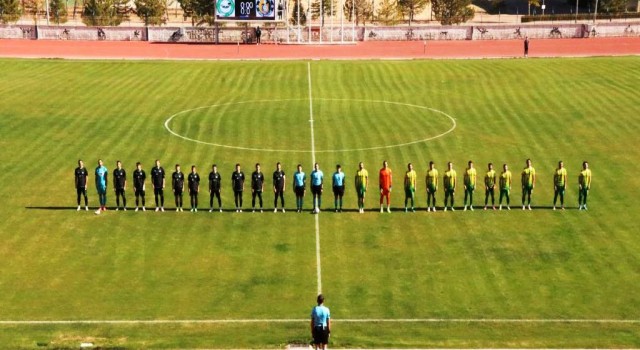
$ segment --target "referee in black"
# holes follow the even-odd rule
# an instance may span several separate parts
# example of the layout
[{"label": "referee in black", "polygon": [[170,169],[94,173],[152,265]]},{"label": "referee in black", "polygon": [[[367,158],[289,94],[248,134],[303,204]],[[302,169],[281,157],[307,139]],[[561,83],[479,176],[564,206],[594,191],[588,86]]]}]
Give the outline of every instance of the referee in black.
[{"label": "referee in black", "polygon": [[217,197],[219,207],[219,211],[222,212],[221,201],[221,176],[217,169],[217,165],[213,163],[211,172],[209,175],[210,208],[209,212],[213,212],[213,205],[214,197]]},{"label": "referee in black", "polygon": [[81,196],[84,195],[85,210],[88,211],[88,202],[87,191],[86,193],[87,188],[88,170],[84,166],[83,160],[78,160],[78,166],[74,172],[74,182],[77,194],[77,211],[81,211]]},{"label": "referee in black", "polygon": [[191,172],[188,176],[188,187],[190,198],[191,212],[197,212],[198,202],[198,198],[200,178],[199,174],[197,174],[196,167],[195,165],[192,165]]},{"label": "referee in black", "polygon": [[274,202],[274,213],[277,212],[277,203],[279,197],[281,204],[283,214],[285,211],[285,206],[284,195],[286,184],[286,177],[285,173],[282,169],[281,163],[279,161],[276,165],[276,169],[273,174],[273,190],[275,195]]},{"label": "referee in black", "polygon": [[145,188],[146,174],[142,167],[141,163],[137,161],[136,165],[136,169],[133,173],[133,180],[134,192],[136,200],[136,206],[135,211],[137,212],[139,209],[139,201],[141,198],[142,206],[142,211],[146,211],[145,204]]},{"label": "referee in black", "polygon": [[254,213],[255,211],[256,197],[258,197],[259,201],[260,208],[260,212],[263,212],[263,202],[262,195],[264,188],[264,175],[261,171],[261,167],[259,163],[256,163],[255,168],[256,169],[252,174],[251,182],[252,196],[252,208]]},{"label": "referee in black", "polygon": [[160,210],[164,212],[164,198],[165,178],[165,171],[160,165],[160,161],[156,159],[155,163],[155,167],[152,168],[151,172],[151,176],[152,182],[154,189],[155,203],[156,207],[155,211],[157,212]]},{"label": "referee in black", "polygon": [[184,179],[184,174],[181,172],[179,164],[176,164],[174,173],[172,175],[172,187],[175,199],[176,211],[183,211],[183,201]]},{"label": "referee in black", "polygon": [[118,211],[120,206],[120,197],[122,197],[123,210],[126,211],[126,199],[125,195],[126,181],[126,171],[122,168],[122,164],[119,159],[116,164],[116,169],[114,169],[113,173],[114,189],[116,197],[116,211]]},{"label": "referee in black", "polygon": [[241,167],[238,162],[235,166],[235,170],[232,174],[231,178],[233,191],[234,191],[234,199],[236,208],[236,212],[242,212],[242,197],[244,189],[244,185],[245,177],[244,173],[241,171]]}]

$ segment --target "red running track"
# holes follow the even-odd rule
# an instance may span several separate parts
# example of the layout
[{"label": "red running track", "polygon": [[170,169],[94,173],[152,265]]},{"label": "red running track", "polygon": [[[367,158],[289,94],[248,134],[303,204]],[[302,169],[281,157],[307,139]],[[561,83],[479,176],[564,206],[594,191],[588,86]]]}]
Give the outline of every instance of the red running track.
[{"label": "red running track", "polygon": [[[163,59],[178,60],[182,59],[207,60],[252,60],[273,59],[277,60],[300,59],[432,59],[455,58],[506,58],[523,57],[523,44],[521,40],[444,41],[430,41],[425,44],[423,41],[400,41],[388,42],[374,41],[343,45],[242,45],[226,44],[222,45],[204,44],[131,42],[31,40],[7,40],[0,40],[0,57],[88,59]],[[572,57],[640,55],[640,37],[624,37],[620,38],[559,39],[530,40],[529,57]]]}]

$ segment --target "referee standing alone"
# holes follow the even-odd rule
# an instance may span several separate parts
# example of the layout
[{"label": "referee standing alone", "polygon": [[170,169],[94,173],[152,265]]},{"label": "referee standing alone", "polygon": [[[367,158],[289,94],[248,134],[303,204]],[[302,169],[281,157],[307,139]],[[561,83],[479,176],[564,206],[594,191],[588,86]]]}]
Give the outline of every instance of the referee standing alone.
[{"label": "referee standing alone", "polygon": [[316,350],[320,349],[325,350],[327,346],[331,327],[330,316],[330,309],[324,306],[324,297],[321,293],[317,298],[317,303],[318,305],[313,308],[311,314],[311,329],[314,345]]}]

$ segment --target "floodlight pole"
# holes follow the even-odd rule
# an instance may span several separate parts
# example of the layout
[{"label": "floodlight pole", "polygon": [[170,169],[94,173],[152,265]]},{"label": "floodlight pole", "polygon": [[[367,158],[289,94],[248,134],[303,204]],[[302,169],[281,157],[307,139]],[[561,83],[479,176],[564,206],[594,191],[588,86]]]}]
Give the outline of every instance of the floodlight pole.
[{"label": "floodlight pole", "polygon": [[576,0],[576,6],[575,19],[575,23],[577,23],[578,17],[578,13],[579,9],[578,4],[579,4],[579,0]]},{"label": "floodlight pole", "polygon": [[596,0],[595,5],[593,21],[594,26],[596,25],[596,21],[598,5],[598,0]]},{"label": "floodlight pole", "polygon": [[330,42],[333,42],[334,21],[334,11],[333,6],[334,0],[329,0],[330,2],[331,21],[330,25],[331,29],[330,34],[331,32],[330,38]]},{"label": "floodlight pole", "polygon": [[310,35],[312,34],[311,29],[311,7],[310,0],[307,0],[308,4],[307,11],[307,16],[306,16],[308,28],[308,42],[311,43],[312,36]]},{"label": "floodlight pole", "polygon": [[352,42],[355,42],[355,25],[356,21],[355,14],[355,0],[352,0],[352,10],[351,8],[352,16]]},{"label": "floodlight pole", "polygon": [[300,5],[300,0],[294,0],[296,1],[297,13],[297,22],[298,28],[297,33],[297,40],[299,44],[301,40],[301,32],[300,13],[300,9],[301,3]]},{"label": "floodlight pole", "polygon": [[344,5],[346,0],[342,0],[342,3],[340,7],[340,17],[341,21],[340,25],[341,43],[345,42],[344,41]]},{"label": "floodlight pole", "polygon": [[49,24],[49,16],[50,18],[49,9],[49,0],[46,0],[46,6],[45,4],[46,8],[46,21],[48,27]]}]

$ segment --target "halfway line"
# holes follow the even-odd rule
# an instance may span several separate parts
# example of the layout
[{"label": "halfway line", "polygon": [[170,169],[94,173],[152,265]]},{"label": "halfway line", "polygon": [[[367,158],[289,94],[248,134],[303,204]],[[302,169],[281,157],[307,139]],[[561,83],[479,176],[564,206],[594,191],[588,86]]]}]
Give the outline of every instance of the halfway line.
[{"label": "halfway line", "polygon": [[[312,89],[311,72],[310,63],[309,61],[307,66],[308,70],[308,83],[309,101],[309,105],[311,137],[311,144],[312,164],[315,164],[316,160],[315,155],[314,125],[313,114],[313,106]],[[316,250],[317,278],[317,290],[318,294],[322,293],[321,270],[320,245],[319,215],[315,214]],[[315,208],[315,202],[314,205]]]}]

